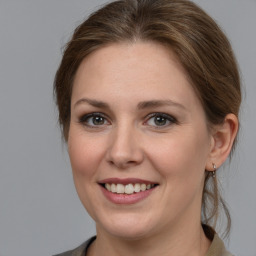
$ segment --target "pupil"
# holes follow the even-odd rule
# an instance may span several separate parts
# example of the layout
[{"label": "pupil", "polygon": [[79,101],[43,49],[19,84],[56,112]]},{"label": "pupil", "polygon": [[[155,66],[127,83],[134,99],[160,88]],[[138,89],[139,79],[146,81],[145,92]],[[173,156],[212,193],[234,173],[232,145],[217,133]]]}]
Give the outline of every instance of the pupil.
[{"label": "pupil", "polygon": [[158,117],[155,117],[155,124],[161,126],[162,126],[166,124],[166,118],[160,116],[156,116]]},{"label": "pupil", "polygon": [[99,116],[98,117],[94,117],[93,120],[93,124],[96,125],[100,125],[104,124],[104,118]]}]

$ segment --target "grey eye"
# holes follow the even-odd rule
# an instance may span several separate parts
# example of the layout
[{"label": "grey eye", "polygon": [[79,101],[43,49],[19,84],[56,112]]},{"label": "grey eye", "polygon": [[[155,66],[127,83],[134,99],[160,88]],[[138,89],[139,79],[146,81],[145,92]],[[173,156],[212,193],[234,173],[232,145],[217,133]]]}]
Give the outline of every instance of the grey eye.
[{"label": "grey eye", "polygon": [[103,125],[105,122],[105,118],[101,116],[95,116],[90,118],[92,119],[91,122],[95,125]]},{"label": "grey eye", "polygon": [[166,127],[171,125],[177,123],[177,120],[173,117],[170,115],[163,113],[152,113],[154,114],[150,114],[148,120],[147,118],[146,124],[153,127],[158,127],[158,128],[162,127]]},{"label": "grey eye", "polygon": [[154,119],[154,123],[158,126],[162,126],[166,125],[167,121],[168,121],[165,117],[159,116],[155,116]]},{"label": "grey eye", "polygon": [[90,127],[94,127],[101,126],[109,124],[108,120],[101,114],[99,113],[94,113],[86,115],[85,115],[81,117],[79,121],[83,124]]}]

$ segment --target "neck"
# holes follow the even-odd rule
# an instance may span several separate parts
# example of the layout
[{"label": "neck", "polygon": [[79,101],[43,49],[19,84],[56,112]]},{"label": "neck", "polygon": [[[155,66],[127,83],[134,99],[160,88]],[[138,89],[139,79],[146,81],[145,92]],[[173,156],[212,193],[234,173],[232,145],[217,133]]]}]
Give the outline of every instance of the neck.
[{"label": "neck", "polygon": [[97,227],[97,238],[94,243],[90,246],[88,254],[90,256],[98,256],[103,255],[120,256],[118,255],[126,256],[130,255],[139,256],[153,256],[157,255],[166,256],[177,256],[175,255],[186,256],[188,255],[193,256],[204,256],[207,252],[210,245],[210,241],[206,237],[200,223],[195,227],[189,227],[187,226],[182,229],[179,226],[179,230],[175,229],[175,227],[170,231],[169,229],[164,232],[161,229],[161,233],[152,235],[152,236],[135,239],[126,239],[114,236],[107,233]]}]

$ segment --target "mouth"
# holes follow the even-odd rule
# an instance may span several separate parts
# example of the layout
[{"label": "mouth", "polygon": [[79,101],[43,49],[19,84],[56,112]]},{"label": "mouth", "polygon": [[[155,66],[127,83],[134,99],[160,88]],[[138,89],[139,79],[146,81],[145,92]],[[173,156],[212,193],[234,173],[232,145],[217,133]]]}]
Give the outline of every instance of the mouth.
[{"label": "mouth", "polygon": [[155,187],[159,185],[160,184],[151,181],[134,178],[128,178],[124,179],[116,178],[111,178],[100,181],[99,184],[101,186],[106,190],[111,193],[117,194],[121,194],[130,195],[143,192],[154,189]]},{"label": "mouth", "polygon": [[158,186],[158,184],[152,183],[130,183],[126,184],[118,183],[100,183],[100,185],[108,191],[113,193],[120,194],[132,195],[133,194],[143,192],[147,190],[150,190]]},{"label": "mouth", "polygon": [[100,186],[104,196],[111,202],[115,204],[129,205],[138,203],[149,197],[153,192],[159,184],[151,181],[134,178],[128,178],[124,179],[116,178],[108,178],[110,179],[105,179],[98,182]]}]

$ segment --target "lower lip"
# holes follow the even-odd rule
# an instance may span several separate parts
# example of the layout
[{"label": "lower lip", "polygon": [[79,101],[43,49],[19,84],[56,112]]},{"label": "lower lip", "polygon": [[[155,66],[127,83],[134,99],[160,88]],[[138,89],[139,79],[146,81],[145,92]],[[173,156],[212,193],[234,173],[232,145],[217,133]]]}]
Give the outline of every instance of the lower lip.
[{"label": "lower lip", "polygon": [[152,188],[148,190],[142,191],[137,193],[129,194],[123,194],[113,193],[109,191],[101,186],[100,187],[104,195],[107,199],[113,203],[118,204],[134,204],[139,202],[145,199],[153,192],[156,187]]}]

